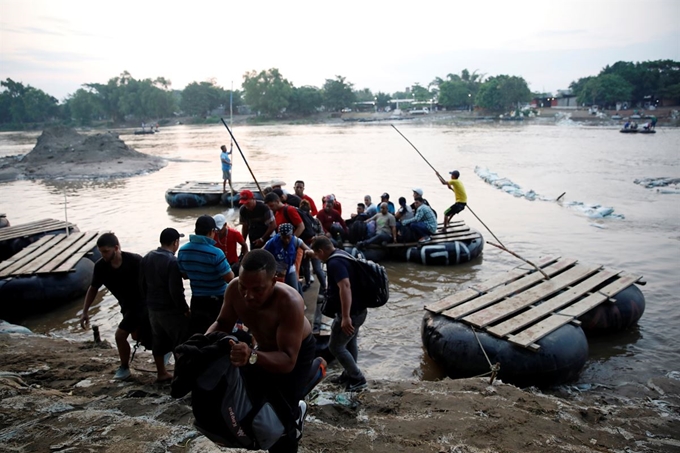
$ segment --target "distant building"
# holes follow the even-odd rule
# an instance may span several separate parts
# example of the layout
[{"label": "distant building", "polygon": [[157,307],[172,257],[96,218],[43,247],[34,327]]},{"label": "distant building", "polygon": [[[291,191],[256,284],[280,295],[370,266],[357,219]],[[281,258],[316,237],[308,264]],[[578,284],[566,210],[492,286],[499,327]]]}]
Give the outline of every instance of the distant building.
[{"label": "distant building", "polygon": [[567,89],[568,90],[558,90],[557,93],[558,93],[551,101],[551,106],[553,107],[569,109],[577,109],[577,98],[575,94],[573,94],[571,90]]}]

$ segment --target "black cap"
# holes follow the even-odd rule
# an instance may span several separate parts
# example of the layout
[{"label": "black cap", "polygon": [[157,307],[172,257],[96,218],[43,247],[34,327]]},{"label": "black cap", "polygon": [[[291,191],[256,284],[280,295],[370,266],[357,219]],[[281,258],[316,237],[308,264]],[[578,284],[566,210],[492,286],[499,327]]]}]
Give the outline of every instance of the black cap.
[{"label": "black cap", "polygon": [[209,215],[201,215],[197,220],[195,226],[195,233],[199,235],[208,235],[212,231],[217,230],[217,226],[215,221],[213,217]]},{"label": "black cap", "polygon": [[160,243],[163,245],[169,245],[180,238],[180,237],[184,237],[184,234],[179,233],[176,229],[172,228],[166,228],[161,232],[160,237]]}]

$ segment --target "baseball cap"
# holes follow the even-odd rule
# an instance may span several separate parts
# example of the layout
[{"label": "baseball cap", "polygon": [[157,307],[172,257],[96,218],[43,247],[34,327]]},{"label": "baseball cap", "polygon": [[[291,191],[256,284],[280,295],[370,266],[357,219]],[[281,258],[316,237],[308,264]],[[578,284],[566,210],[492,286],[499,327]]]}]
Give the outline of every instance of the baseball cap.
[{"label": "baseball cap", "polygon": [[386,192],[382,194],[381,197],[382,198],[389,198],[389,194]]},{"label": "baseball cap", "polygon": [[201,215],[197,220],[195,226],[195,233],[199,235],[207,235],[211,231],[217,230],[216,221],[209,215]]},{"label": "baseball cap", "polygon": [[283,181],[278,179],[271,181],[270,185],[272,188],[278,186],[284,186],[287,184]]},{"label": "baseball cap", "polygon": [[160,243],[164,245],[169,245],[173,243],[173,242],[181,237],[184,237],[184,234],[179,233],[176,229],[172,228],[165,228],[160,235]]},{"label": "baseball cap", "polygon": [[413,188],[412,191],[416,193],[419,194],[417,195],[422,197],[423,195],[423,190],[420,188]]},{"label": "baseball cap", "polygon": [[292,234],[293,230],[293,225],[289,223],[284,223],[279,226],[278,230],[280,235],[285,236],[289,236]]},{"label": "baseball cap", "polygon": [[454,170],[450,172],[449,173],[449,174],[457,178],[460,174],[458,170]]},{"label": "baseball cap", "polygon": [[224,225],[225,225],[227,221],[224,215],[220,214],[216,214],[218,215],[213,216],[217,229],[221,230]]},{"label": "baseball cap", "polygon": [[251,200],[252,199],[254,199],[254,195],[252,191],[246,189],[241,191],[239,195],[240,197],[239,202],[240,204],[244,204]]}]

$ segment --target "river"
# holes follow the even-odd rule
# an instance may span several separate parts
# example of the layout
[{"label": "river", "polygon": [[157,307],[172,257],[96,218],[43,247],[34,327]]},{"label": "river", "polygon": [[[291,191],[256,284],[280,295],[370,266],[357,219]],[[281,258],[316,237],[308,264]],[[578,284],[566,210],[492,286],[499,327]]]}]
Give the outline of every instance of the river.
[{"label": "river", "polygon": [[[590,358],[578,382],[616,385],[625,382],[645,382],[650,377],[680,370],[677,328],[680,324],[680,194],[664,193],[632,183],[637,178],[680,177],[680,129],[660,128],[655,135],[620,134],[615,127],[581,125],[567,121],[520,124],[476,123],[455,124],[397,123],[398,128],[442,175],[457,168],[466,187],[470,208],[509,249],[532,261],[542,256],[560,256],[644,276],[647,307],[638,327],[629,331],[590,341]],[[114,231],[120,239],[124,250],[143,254],[157,246],[159,232],[168,225],[190,234],[197,215],[224,212],[223,207],[182,210],[169,208],[164,200],[164,190],[187,180],[220,182],[219,145],[229,143],[229,135],[223,125],[199,126],[169,126],[156,135],[134,136],[131,130],[120,131],[122,140],[139,151],[168,159],[168,165],[156,173],[120,179],[71,182],[23,180],[0,184],[0,208],[14,225],[41,219],[66,217],[82,230]],[[441,185],[430,167],[389,124],[370,124],[234,126],[234,133],[257,179],[282,178],[291,192],[294,181],[301,178],[319,206],[322,195],[333,192],[342,204],[345,218],[368,193],[377,201],[386,190],[395,203],[400,195],[410,199],[413,187],[420,187],[441,218],[453,195]],[[516,258],[487,244],[481,258],[460,266],[432,267],[402,263],[386,263],[391,283],[391,300],[387,307],[371,311],[360,338],[360,364],[369,379],[432,379],[442,375],[422,350],[420,334],[423,306],[523,263]],[[91,337],[77,326],[83,299],[22,322],[33,330],[76,339]],[[120,317],[115,299],[103,290],[90,313],[109,341]],[[511,180],[525,190],[531,189],[540,196],[534,201],[496,189],[475,173],[476,166]],[[30,152],[39,133],[0,133],[0,156]],[[233,180],[249,181],[250,175],[235,146]],[[490,233],[468,209],[458,217],[493,241]],[[613,208],[611,215],[592,217],[576,203]],[[238,220],[233,209],[225,212],[231,223]],[[553,201],[565,191],[561,203]]]}]

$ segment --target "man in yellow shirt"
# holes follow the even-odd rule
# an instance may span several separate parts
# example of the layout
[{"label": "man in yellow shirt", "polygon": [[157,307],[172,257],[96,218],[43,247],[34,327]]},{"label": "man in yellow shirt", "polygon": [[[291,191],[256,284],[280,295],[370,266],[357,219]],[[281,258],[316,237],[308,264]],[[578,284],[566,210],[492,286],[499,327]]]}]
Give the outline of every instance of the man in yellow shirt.
[{"label": "man in yellow shirt", "polygon": [[451,180],[447,182],[442,178],[440,178],[442,184],[449,186],[455,193],[455,203],[448,208],[445,212],[444,224],[443,231],[445,232],[452,217],[466,208],[467,198],[465,189],[462,183],[459,179],[460,173],[456,170],[450,172]]}]

